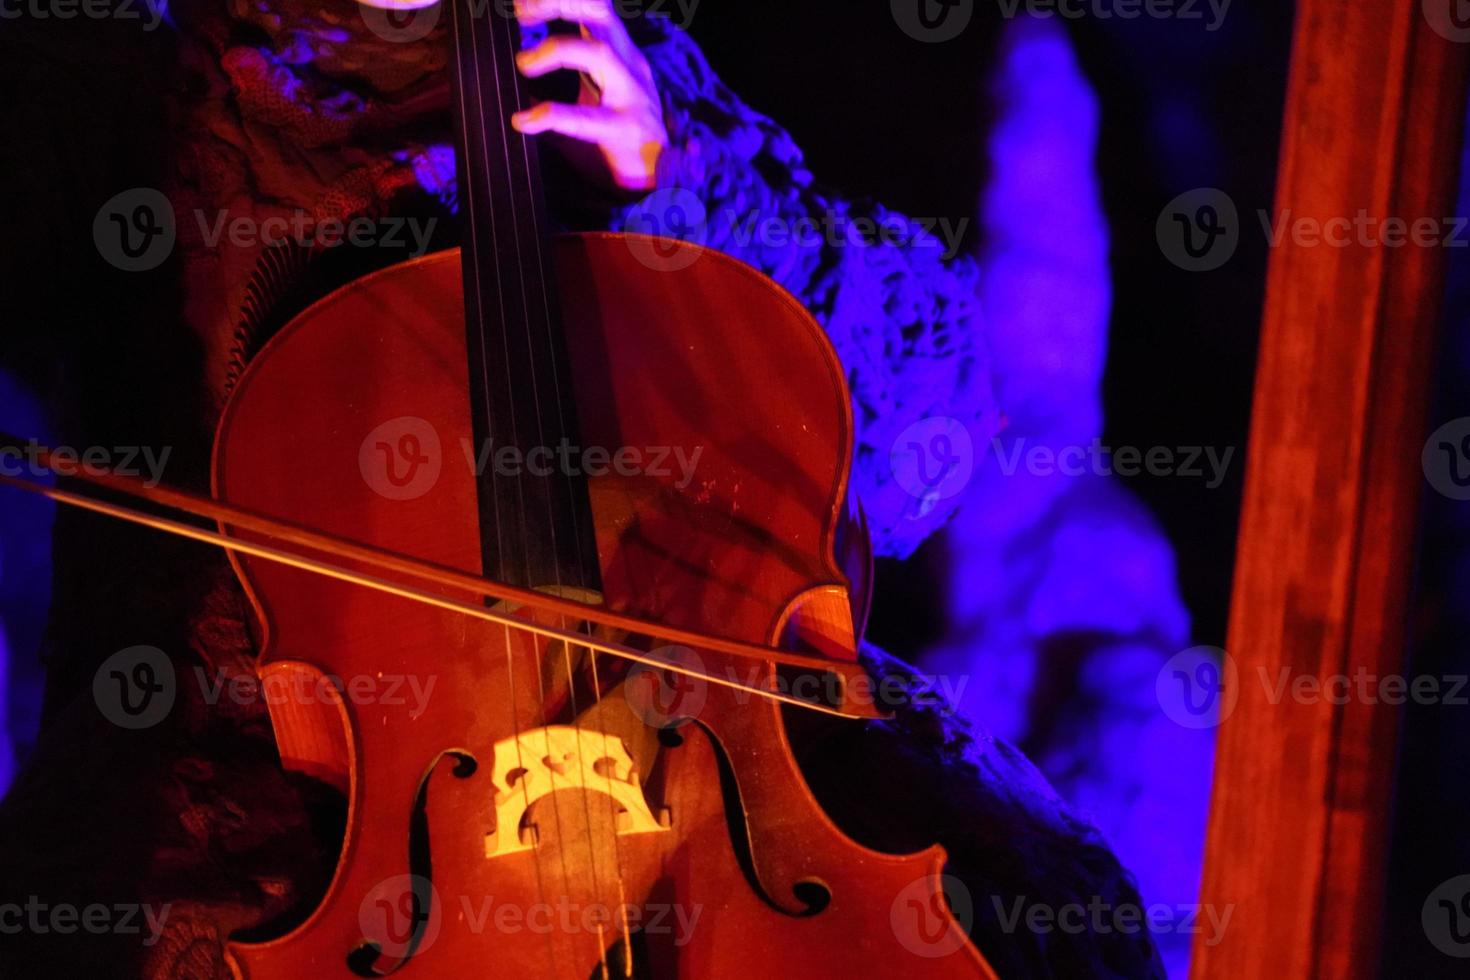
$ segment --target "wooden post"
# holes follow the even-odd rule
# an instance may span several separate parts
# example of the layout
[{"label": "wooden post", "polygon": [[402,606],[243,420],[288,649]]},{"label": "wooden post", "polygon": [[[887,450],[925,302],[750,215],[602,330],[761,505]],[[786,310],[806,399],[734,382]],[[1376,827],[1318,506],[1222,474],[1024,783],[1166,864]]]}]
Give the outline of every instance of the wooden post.
[{"label": "wooden post", "polygon": [[[1399,707],[1354,696],[1340,706],[1324,695],[1272,700],[1282,678],[1405,674],[1405,638],[1417,505],[1425,485],[1420,463],[1445,255],[1443,247],[1300,244],[1288,232],[1271,256],[1228,647],[1238,671],[1239,703],[1221,726],[1202,901],[1232,913],[1221,943],[1196,942],[1194,979],[1371,977],[1378,971],[1388,829]],[[1470,44],[1447,39],[1454,22],[1417,0],[1300,0],[1285,118],[1275,220],[1289,209],[1293,218],[1433,218],[1453,216]]]}]

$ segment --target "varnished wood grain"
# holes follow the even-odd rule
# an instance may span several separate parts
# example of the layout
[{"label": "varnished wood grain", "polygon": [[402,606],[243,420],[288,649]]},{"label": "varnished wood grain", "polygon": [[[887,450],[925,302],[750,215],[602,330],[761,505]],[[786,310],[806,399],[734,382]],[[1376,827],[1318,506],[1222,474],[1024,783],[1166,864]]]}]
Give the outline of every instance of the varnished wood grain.
[{"label": "varnished wood grain", "polygon": [[[1405,673],[1405,611],[1411,576],[1416,503],[1424,486],[1419,462],[1445,253],[1442,248],[1298,247],[1288,236],[1272,251],[1228,647],[1240,670],[1238,706],[1221,727],[1202,901],[1234,911],[1221,945],[1196,944],[1196,980],[1236,980],[1243,977],[1377,977],[1386,841],[1399,709],[1385,703],[1271,700],[1268,687],[1283,674],[1324,679],[1362,669],[1379,676]],[[1451,214],[1465,95],[1466,46],[1451,44],[1431,30],[1418,2],[1303,0],[1299,7],[1275,212],[1322,220],[1357,215],[1440,219]]]},{"label": "varnished wood grain", "polygon": [[[681,744],[661,749],[616,687],[597,709],[577,704],[558,650],[490,624],[237,556],[235,560],[264,624],[263,670],[290,665],[346,678],[387,673],[438,679],[428,711],[371,701],[275,715],[289,760],[334,773],[349,792],[348,828],[338,871],[316,912],[298,929],[271,942],[231,946],[232,964],[248,980],[347,979],[346,955],[365,937],[361,915],[376,908],[380,883],[422,868],[410,861],[409,834],[417,799],[425,799],[439,933],[396,974],[408,978],[479,976],[555,980],[590,976],[615,936],[471,927],[466,917],[488,900],[521,908],[566,900],[578,907],[675,904],[706,917],[683,943],[650,934],[645,961],[660,979],[906,975],[975,980],[992,976],[978,951],[963,941],[931,958],[921,942],[956,934],[940,893],[941,850],[885,856],[841,835],[804,785],[776,705],[716,686],[695,693]],[[622,237],[588,236],[559,241],[557,260],[584,438],[589,446],[704,448],[692,482],[649,473],[594,476],[590,487],[606,603],[612,608],[749,642],[776,643],[787,624],[815,623],[810,647],[851,663],[856,640],[834,547],[852,444],[848,399],[839,364],[819,327],[787,294],[748,268],[710,252],[677,274],[648,269]],[[223,498],[268,514],[454,568],[473,571],[479,561],[474,482],[458,441],[470,432],[458,256],[448,252],[354,283],[293,321],[246,373],[220,427],[215,486]],[[493,773],[547,772],[557,760],[496,767],[493,750],[568,719],[572,709],[595,751],[603,732],[626,745],[654,813],[670,815],[670,831],[616,835],[608,795],[562,789],[535,800],[527,814],[535,829],[496,827]],[[421,495],[394,500],[359,470],[359,449],[382,422],[418,418],[437,434],[440,473]],[[491,833],[541,838],[536,851],[500,848],[487,859],[486,835]],[[816,882],[830,890],[831,905],[811,916],[802,896]],[[710,652],[704,667],[745,677],[750,668]],[[893,923],[913,906],[929,918],[913,936]],[[479,762],[474,773],[450,771],[467,756]]]}]

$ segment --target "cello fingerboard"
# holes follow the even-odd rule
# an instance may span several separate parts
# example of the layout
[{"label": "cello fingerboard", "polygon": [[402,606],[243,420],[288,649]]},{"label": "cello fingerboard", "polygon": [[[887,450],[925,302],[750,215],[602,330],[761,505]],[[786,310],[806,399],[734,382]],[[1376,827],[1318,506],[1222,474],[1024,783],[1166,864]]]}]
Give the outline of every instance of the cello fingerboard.
[{"label": "cello fingerboard", "polygon": [[485,575],[528,588],[548,585],[597,590],[600,578],[585,476],[566,463],[572,449],[581,447],[564,335],[552,275],[549,224],[535,145],[508,125],[511,114],[521,108],[523,82],[514,63],[520,31],[507,4],[454,0],[454,58],[451,69],[455,100],[470,387]]}]

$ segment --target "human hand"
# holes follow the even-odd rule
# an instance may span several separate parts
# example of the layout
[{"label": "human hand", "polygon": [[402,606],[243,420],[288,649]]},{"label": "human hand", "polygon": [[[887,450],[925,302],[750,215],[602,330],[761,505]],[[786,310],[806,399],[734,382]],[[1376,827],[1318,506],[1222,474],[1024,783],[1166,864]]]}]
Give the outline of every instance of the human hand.
[{"label": "human hand", "polygon": [[536,26],[559,19],[581,27],[581,37],[553,36],[517,56],[518,67],[525,76],[536,79],[559,69],[581,72],[581,91],[577,104],[542,102],[512,116],[512,127],[528,135],[555,132],[598,148],[616,187],[631,191],[646,191],[654,188],[657,163],[670,142],[659,93],[649,64],[628,33],[611,0],[516,0],[516,15],[524,26]]}]

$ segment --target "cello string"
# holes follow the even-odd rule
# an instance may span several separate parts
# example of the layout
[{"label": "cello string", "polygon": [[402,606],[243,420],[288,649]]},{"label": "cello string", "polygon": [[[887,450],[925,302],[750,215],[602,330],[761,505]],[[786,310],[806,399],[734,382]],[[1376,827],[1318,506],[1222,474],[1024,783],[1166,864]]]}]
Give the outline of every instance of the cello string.
[{"label": "cello string", "polygon": [[[466,143],[463,149],[464,171],[468,194],[465,216],[474,236],[473,259],[470,263],[476,291],[477,330],[480,336],[481,382],[483,392],[486,435],[493,441],[492,428],[497,423],[491,408],[490,382],[483,289],[480,266],[485,257],[478,247],[478,212],[473,203],[474,174],[469,153],[468,118],[462,120]],[[490,238],[496,257],[497,297],[503,325],[506,315],[498,236],[498,219],[489,161],[485,92],[478,49],[474,8],[472,4],[464,7],[469,18],[470,55],[483,159],[485,163],[488,212],[491,220]],[[510,702],[509,708],[526,812],[530,812],[529,783],[524,759],[514,667],[515,652],[508,624],[502,624]],[[496,555],[501,581],[506,579],[506,556],[498,490],[492,473],[490,492],[495,517]],[[540,834],[532,832],[532,863],[536,878],[538,902],[546,906],[545,878],[542,867]],[[456,14],[456,62],[460,76],[462,113],[467,102],[464,80],[464,49],[459,34],[459,18]],[[548,932],[546,942],[552,969],[557,970],[556,945]],[[496,825],[496,834],[519,833],[521,828],[503,828]],[[568,872],[563,859],[561,870],[564,886]],[[553,800],[553,807],[559,827],[559,811]],[[514,428],[513,408],[511,421]]]},{"label": "cello string", "polygon": [[[541,402],[540,378],[532,332],[534,321],[523,239],[527,229],[537,244],[535,285],[542,292],[542,334],[550,343],[553,327],[548,294],[549,282],[539,248],[540,229],[536,212],[536,175],[531,165],[528,140],[509,126],[510,114],[521,109],[518,71],[513,61],[519,24],[509,16],[498,36],[493,28],[488,38],[495,80],[505,173],[510,192],[511,220],[519,285],[527,365],[536,446],[546,446],[545,417]],[[567,680],[577,759],[576,771],[581,791],[588,857],[593,893],[601,895],[597,850],[593,841],[585,783],[584,750],[575,681],[569,670]],[[564,593],[562,558],[557,539],[559,520],[550,485],[540,486],[545,509],[554,591]],[[519,190],[511,157],[511,142],[521,140],[523,169],[521,173],[531,218],[529,226],[521,220]],[[545,746],[549,763],[551,754],[551,706],[547,697],[544,672],[538,669],[537,678]],[[567,877],[565,862],[570,841],[564,833],[558,795],[553,794],[564,882]],[[596,950],[602,976],[607,977],[606,946],[599,927]],[[523,550],[530,564],[531,547],[527,538],[529,521],[521,522]],[[514,90],[514,101],[508,104],[504,82],[507,64]],[[554,379],[558,371],[554,352],[547,365]],[[518,492],[524,495],[529,478],[523,474],[518,482]],[[563,640],[561,645],[564,652],[570,648]],[[577,501],[570,497],[574,514]]]},{"label": "cello string", "polygon": [[[613,834],[614,852],[618,870],[618,914],[621,919],[621,929],[624,947],[624,976],[631,978],[634,972],[633,949],[631,939],[631,928],[626,911],[628,907],[624,878],[621,842],[617,832],[616,821],[618,810],[612,784],[611,766],[604,766],[603,772],[606,783],[606,797]],[[588,657],[591,669],[593,689],[597,694],[595,708],[603,738],[604,758],[610,758],[605,710],[601,696],[601,686],[595,651],[588,649]]]},{"label": "cello string", "polygon": [[[485,41],[489,51],[497,114],[494,124],[502,136],[500,151],[504,166],[503,173],[509,189],[509,224],[520,303],[528,362],[525,367],[532,398],[531,422],[534,428],[538,446],[545,440],[531,330],[532,321],[523,242],[524,223],[521,218],[514,169],[511,158],[511,142],[521,136],[509,127],[509,114],[516,107],[508,105],[503,86],[503,67],[493,19],[501,15],[488,5],[484,16],[489,28]],[[507,388],[516,375],[509,347],[509,315],[504,304],[504,292],[502,288],[501,302],[502,348]],[[522,518],[519,522],[523,555],[529,573],[531,552],[527,532],[525,488],[526,481],[523,475],[515,483]],[[513,398],[507,400],[513,444],[520,448],[520,416]],[[512,46],[515,23],[508,20],[506,29],[498,33]],[[553,555],[556,553],[556,523],[554,519],[547,522]],[[487,146],[485,160],[488,181],[493,180]],[[489,117],[483,120],[482,134],[490,129]],[[549,516],[554,517],[548,497],[547,502]],[[528,183],[532,177],[527,170],[523,175]],[[551,324],[549,318],[544,326],[549,334]],[[476,50],[476,68],[479,72],[479,54]],[[486,398],[489,410],[489,392],[487,387]]]},{"label": "cello string", "polygon": [[[549,284],[551,280],[544,253],[537,196],[533,191],[529,196],[537,267],[544,315],[548,328],[546,335],[552,387],[552,401],[560,434],[567,433],[564,396],[554,336],[555,319],[551,310]],[[624,977],[633,976],[634,957],[626,914],[626,890],[624,861],[616,821],[616,799],[612,792],[610,769],[605,766],[603,771],[606,782],[610,832],[618,894],[618,908],[622,921]],[[568,467],[562,475],[573,504],[570,508],[572,542],[577,570],[583,572],[590,567],[585,553],[577,486]],[[602,736],[604,758],[610,757],[608,733],[603,709],[601,684],[594,650],[585,647],[592,676],[592,694]],[[570,646],[563,643],[563,655],[580,753],[583,734]],[[520,71],[510,72],[516,109],[523,109],[527,106],[521,90]],[[522,135],[520,139],[525,170],[528,175],[535,173],[530,153],[530,140]],[[592,624],[579,618],[577,630],[591,636]],[[590,838],[592,823],[589,801],[584,789],[584,801]],[[607,968],[604,958],[603,973],[606,978]],[[589,838],[589,852],[594,847]],[[595,879],[596,864],[592,865]]]},{"label": "cello string", "polygon": [[[569,431],[564,410],[565,402],[560,371],[561,364],[552,330],[556,328],[550,298],[551,275],[548,271],[540,231],[543,218],[538,212],[538,196],[533,192],[529,195],[535,252],[535,263],[540,275],[542,310],[548,329],[545,336],[552,389],[552,402],[559,432],[564,435]],[[572,506],[568,509],[571,522],[571,542],[579,575],[585,575],[589,566],[585,555],[578,488],[568,466],[562,474]],[[583,731],[570,645],[563,643],[562,650],[579,752],[583,752]],[[624,870],[613,805],[615,800],[610,794],[608,800],[612,819],[609,824],[612,841],[620,911],[625,903]],[[510,72],[516,109],[526,108],[519,70]],[[588,851],[593,852],[591,809],[583,773],[584,814],[589,831]],[[534,173],[529,138],[521,137],[522,161],[528,175]],[[593,698],[600,708],[601,694],[595,666],[595,654],[588,650],[588,656],[593,662]],[[624,942],[625,975],[631,975],[632,955],[631,944]],[[591,633],[591,624],[579,617],[576,631]],[[602,732],[604,758],[608,757],[608,736],[604,727]],[[602,971],[606,978],[605,940],[599,935],[604,952]]]},{"label": "cello string", "polygon": [[[559,367],[559,361],[552,332],[548,329],[546,336],[553,389],[552,395],[559,433],[566,434],[568,430],[563,410],[565,404]],[[539,233],[532,236],[535,249],[535,263],[540,274],[541,294],[544,319],[549,328],[556,324],[551,309],[549,285],[551,280],[544,254],[542,237]],[[587,567],[583,550],[583,530],[580,524],[581,515],[579,506],[572,506],[569,510],[572,523],[572,538],[578,569],[584,571]],[[519,109],[526,108],[522,94],[519,70],[513,70],[511,74],[515,106]],[[534,170],[530,155],[530,139],[522,135],[520,139],[524,168],[529,175]],[[532,193],[529,197],[533,228],[541,229],[543,218],[538,212],[537,194]],[[576,485],[568,466],[563,472],[570,500],[577,500]]]},{"label": "cello string", "polygon": [[[491,75],[495,85],[495,117],[510,204],[510,224],[516,267],[516,284],[520,291],[520,310],[528,360],[525,373],[531,389],[532,423],[535,434],[533,445],[541,445],[545,438],[531,330],[531,304],[522,239],[525,229],[519,207],[519,192],[509,146],[518,136],[510,126],[510,112],[517,107],[507,105],[504,90],[500,40],[513,47],[516,25],[508,17],[498,32],[493,13],[487,8],[488,33],[485,42],[490,49]],[[537,684],[542,741],[545,751],[545,765],[556,774],[552,747],[550,707],[542,664],[537,662]],[[562,867],[563,895],[570,899],[570,881],[574,876],[567,871],[567,838],[559,792],[552,792],[551,804],[557,829],[557,856]],[[516,493],[522,512],[520,523],[520,540],[526,573],[535,573],[528,527],[525,517],[526,475],[516,479]],[[542,494],[547,510],[547,529],[551,537],[551,566],[557,591],[562,591],[562,572],[556,546],[556,517],[550,495]],[[509,337],[510,321],[503,319],[504,353],[506,357],[506,380],[513,378]],[[519,412],[513,442],[520,448]],[[597,864],[592,859],[592,880],[597,883]],[[527,169],[522,178],[529,184],[532,175]],[[574,750],[581,756],[581,735]],[[526,579],[525,585],[533,587],[538,584]],[[551,324],[546,322],[543,329],[550,333]]]},{"label": "cello string", "polygon": [[[489,344],[485,332],[485,308],[481,266],[486,257],[479,244],[479,209],[474,206],[474,174],[471,169],[469,120],[467,114],[468,87],[464,79],[464,49],[459,35],[460,25],[455,17],[457,67],[460,77],[462,124],[466,144],[461,148],[464,165],[467,201],[464,217],[471,233],[473,261],[468,263],[475,288],[477,319],[474,325],[480,340],[480,380],[484,395],[484,416],[488,438],[494,438],[487,428],[495,423],[491,410],[488,354]],[[469,19],[470,57],[474,79],[474,91],[482,152],[482,157],[488,160],[488,151],[484,97],[475,33],[474,0],[459,0]],[[492,493],[499,579],[505,580],[505,545],[498,493]],[[498,257],[498,217],[487,163],[485,209],[490,219],[489,238],[493,250]],[[496,279],[496,299],[503,323],[505,317],[504,288],[499,261],[493,263]]]},{"label": "cello string", "polygon": [[[552,388],[552,403],[559,434],[567,434],[560,374],[560,365],[554,334],[556,326],[550,303],[550,278],[542,244],[542,220],[535,183],[536,175],[528,138],[507,127],[507,139],[519,140],[526,183],[531,236],[535,251],[534,266],[541,295],[541,310],[547,362]],[[568,467],[561,474],[565,482],[578,581],[584,588],[589,570],[583,550],[580,507],[582,501]],[[594,894],[602,896],[590,797],[587,791],[585,765],[577,767],[583,805],[583,817],[587,832],[586,844]],[[585,758],[585,740],[570,644],[563,642],[561,647],[579,761]],[[513,104],[509,108],[517,111],[525,108],[519,70],[514,61],[516,26],[505,32]],[[552,541],[553,567],[558,592],[563,591],[561,552],[556,543],[557,524],[551,488],[547,486],[545,495]],[[527,309],[527,348],[532,361],[531,386],[541,446],[546,444],[538,374],[534,369],[534,347],[530,340],[530,313]],[[620,897],[626,892],[615,821],[609,827],[615,861],[614,868]],[[606,939],[598,922],[598,953],[603,977],[607,978]],[[497,94],[505,100],[499,81],[504,75],[497,69]],[[625,950],[624,962],[631,963],[631,950]],[[507,106],[502,105],[502,118],[508,122]],[[581,632],[584,621],[579,618],[576,632]],[[600,700],[600,693],[594,683],[594,696]],[[608,742],[604,731],[604,750]]]}]

